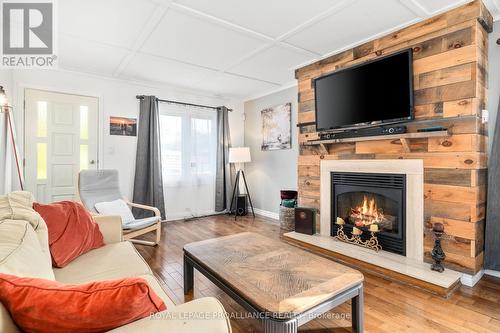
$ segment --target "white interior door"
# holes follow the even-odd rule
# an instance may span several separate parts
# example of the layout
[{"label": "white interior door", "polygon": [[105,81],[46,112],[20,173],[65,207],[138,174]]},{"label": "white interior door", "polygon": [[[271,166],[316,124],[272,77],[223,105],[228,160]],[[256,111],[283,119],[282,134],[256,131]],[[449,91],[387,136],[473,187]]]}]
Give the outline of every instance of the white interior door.
[{"label": "white interior door", "polygon": [[164,192],[167,220],[172,220],[214,213],[215,207],[216,147],[216,123],[217,115],[215,111],[193,107],[162,103],[160,107],[161,142]]},{"label": "white interior door", "polygon": [[43,203],[66,200],[73,200],[77,198],[77,177],[80,170],[97,168],[98,158],[98,98],[29,89],[25,89],[25,170],[26,188],[34,194],[37,201]]}]

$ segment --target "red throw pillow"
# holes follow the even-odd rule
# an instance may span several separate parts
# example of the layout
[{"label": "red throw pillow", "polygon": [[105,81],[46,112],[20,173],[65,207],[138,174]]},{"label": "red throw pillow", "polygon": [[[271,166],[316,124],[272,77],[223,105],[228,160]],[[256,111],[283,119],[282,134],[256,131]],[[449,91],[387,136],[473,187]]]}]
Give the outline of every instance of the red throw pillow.
[{"label": "red throw pillow", "polygon": [[52,258],[53,266],[61,268],[79,256],[93,249],[98,248],[104,245],[103,238],[98,226],[94,221],[89,212],[80,204],[76,202],[65,201],[49,204],[45,204],[33,203],[34,210],[38,212],[46,222],[48,230],[49,246]]},{"label": "red throw pillow", "polygon": [[164,302],[157,296],[144,279],[140,278],[129,278],[89,283],[80,285],[65,285],[56,281],[34,278],[23,278],[5,274],[0,274],[0,300],[10,313],[14,321],[23,331],[37,333],[80,333],[104,332],[148,316],[166,309]]}]

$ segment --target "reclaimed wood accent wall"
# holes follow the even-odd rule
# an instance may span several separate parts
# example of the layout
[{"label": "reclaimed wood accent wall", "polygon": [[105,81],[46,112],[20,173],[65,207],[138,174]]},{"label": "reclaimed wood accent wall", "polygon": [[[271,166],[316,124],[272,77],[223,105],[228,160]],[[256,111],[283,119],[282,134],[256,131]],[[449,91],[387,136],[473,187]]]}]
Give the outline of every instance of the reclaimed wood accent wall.
[{"label": "reclaimed wood accent wall", "polygon": [[[426,260],[430,262],[430,254],[433,244],[433,237],[429,229],[435,221],[443,223],[448,237],[442,243],[447,256],[445,261],[446,267],[471,274],[477,273],[483,266],[483,262],[487,161],[487,126],[482,121],[481,114],[485,106],[487,95],[488,34],[492,27],[492,18],[481,1],[476,1],[427,20],[296,70],[296,77],[298,81],[299,101],[298,119],[300,152],[298,159],[298,184],[300,205],[320,209],[320,159],[423,159],[425,171],[424,190],[425,239],[424,252]],[[440,125],[449,129],[451,136],[447,137],[366,141],[307,146],[302,143],[319,138],[314,123],[315,119],[313,79],[332,72],[407,48],[413,48],[414,59],[415,109],[415,120],[406,123],[409,132],[415,132],[420,128]]]}]

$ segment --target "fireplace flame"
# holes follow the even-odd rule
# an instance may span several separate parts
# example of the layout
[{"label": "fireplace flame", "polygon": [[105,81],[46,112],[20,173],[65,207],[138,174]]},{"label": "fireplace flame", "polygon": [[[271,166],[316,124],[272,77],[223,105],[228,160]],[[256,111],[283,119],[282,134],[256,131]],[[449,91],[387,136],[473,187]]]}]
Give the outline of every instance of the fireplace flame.
[{"label": "fireplace flame", "polygon": [[351,214],[350,218],[353,220],[355,225],[359,227],[368,226],[372,224],[378,224],[383,222],[386,220],[383,213],[383,210],[378,208],[376,202],[374,198],[367,198],[367,196],[364,196],[363,202],[358,206],[354,208],[351,208]]}]

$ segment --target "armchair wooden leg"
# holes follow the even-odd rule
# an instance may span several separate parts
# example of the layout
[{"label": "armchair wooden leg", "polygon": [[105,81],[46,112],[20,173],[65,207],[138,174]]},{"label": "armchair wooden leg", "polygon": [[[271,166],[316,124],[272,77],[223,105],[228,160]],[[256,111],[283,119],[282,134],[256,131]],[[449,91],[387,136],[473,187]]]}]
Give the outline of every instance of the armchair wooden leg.
[{"label": "armchair wooden leg", "polygon": [[159,244],[160,243],[161,235],[161,222],[162,221],[158,222],[156,232],[156,244]]},{"label": "armchair wooden leg", "polygon": [[153,247],[159,245],[155,242],[148,241],[133,239],[129,239],[130,242],[133,243],[142,245],[153,246]]},{"label": "armchair wooden leg", "polygon": [[[136,244],[146,245],[151,246],[155,246],[159,243],[161,235],[161,222],[159,222],[155,224],[157,225],[152,225],[146,228],[139,230],[133,231],[128,233],[124,233],[123,238],[124,239]],[[156,233],[155,237],[156,241],[148,241],[135,239],[134,238],[147,233],[155,231]]]}]

